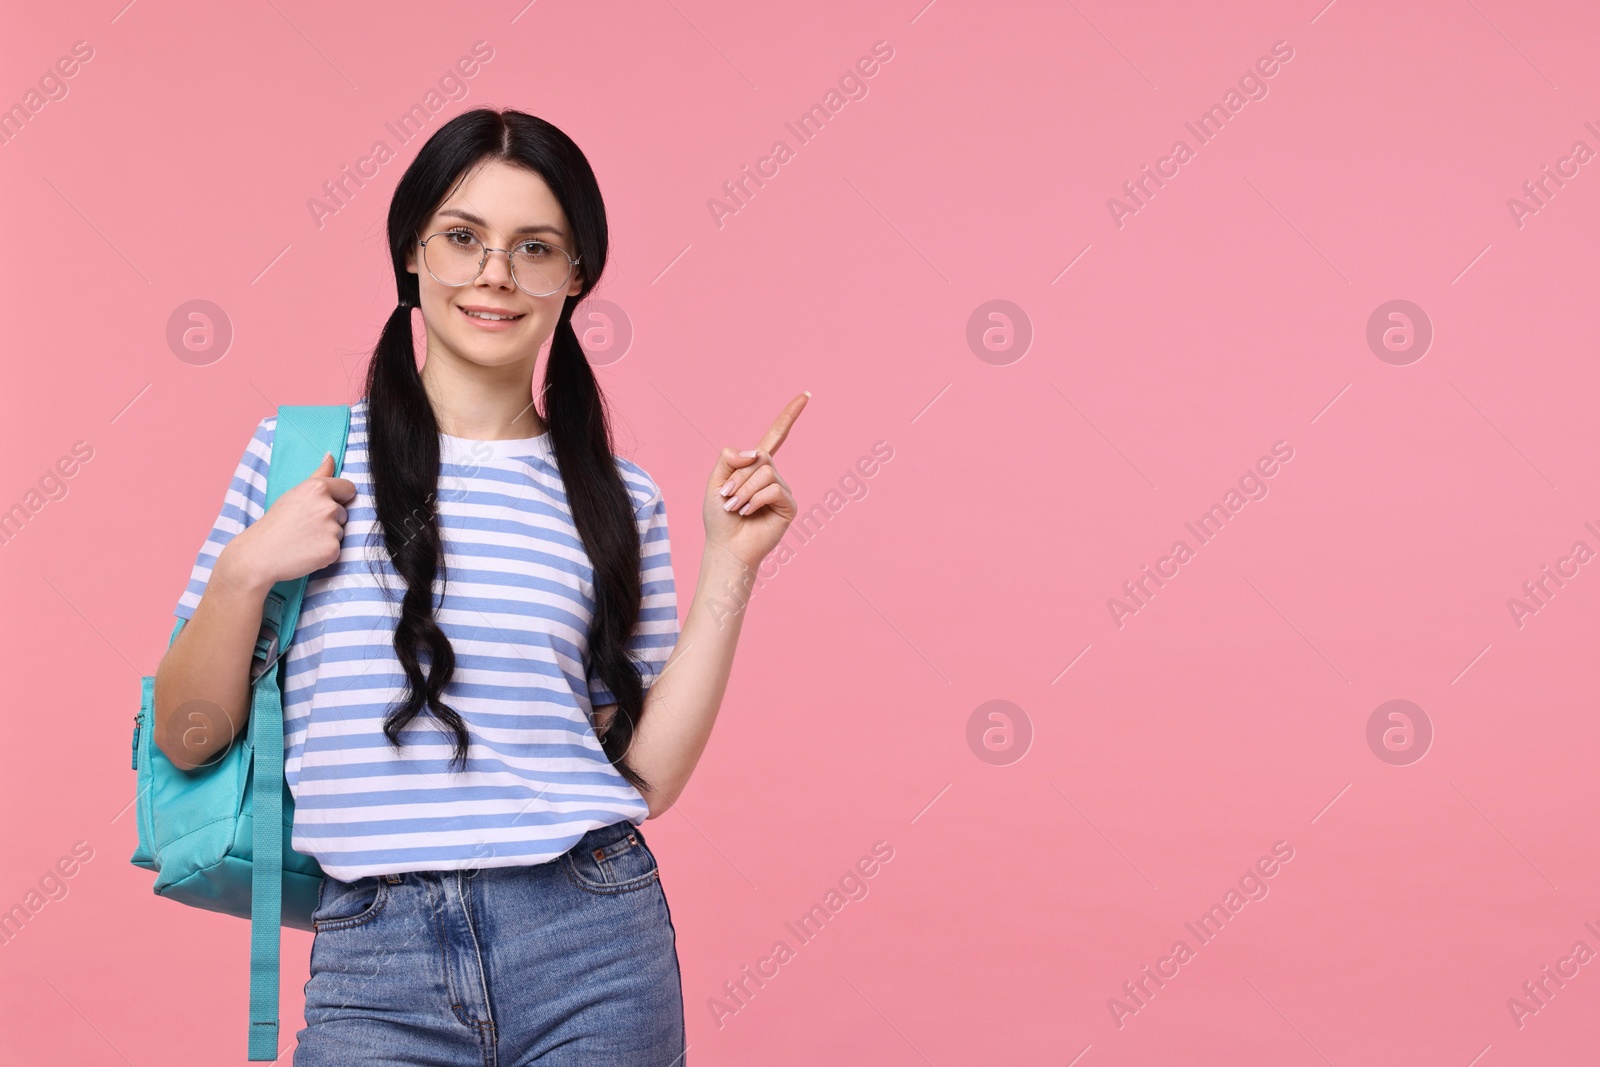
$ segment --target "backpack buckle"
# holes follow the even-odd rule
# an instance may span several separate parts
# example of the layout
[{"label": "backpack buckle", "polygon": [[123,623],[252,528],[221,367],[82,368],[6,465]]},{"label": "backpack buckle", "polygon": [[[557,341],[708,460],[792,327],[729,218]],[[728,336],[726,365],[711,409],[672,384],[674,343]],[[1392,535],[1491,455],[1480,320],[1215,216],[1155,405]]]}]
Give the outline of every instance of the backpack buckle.
[{"label": "backpack buckle", "polygon": [[275,664],[280,654],[279,639],[276,633],[268,635],[264,632],[258,639],[250,673],[250,680],[252,685]]},{"label": "backpack buckle", "polygon": [[263,618],[255,649],[250,678],[252,684],[276,664],[281,655],[280,632],[283,613],[288,601],[275,588],[268,593],[263,606]]}]

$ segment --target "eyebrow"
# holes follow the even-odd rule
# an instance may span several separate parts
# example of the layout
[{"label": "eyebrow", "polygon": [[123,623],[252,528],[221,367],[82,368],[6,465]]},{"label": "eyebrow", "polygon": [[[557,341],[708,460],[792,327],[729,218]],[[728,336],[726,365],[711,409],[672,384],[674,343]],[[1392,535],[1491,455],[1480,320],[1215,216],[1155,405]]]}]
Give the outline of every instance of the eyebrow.
[{"label": "eyebrow", "polygon": [[[458,218],[475,225],[484,228],[489,227],[486,221],[468,211],[451,208],[438,211],[439,216],[444,216]],[[528,225],[520,227],[513,232],[512,236],[517,236],[528,233],[547,232],[563,238],[567,235],[558,227],[550,225]]]}]

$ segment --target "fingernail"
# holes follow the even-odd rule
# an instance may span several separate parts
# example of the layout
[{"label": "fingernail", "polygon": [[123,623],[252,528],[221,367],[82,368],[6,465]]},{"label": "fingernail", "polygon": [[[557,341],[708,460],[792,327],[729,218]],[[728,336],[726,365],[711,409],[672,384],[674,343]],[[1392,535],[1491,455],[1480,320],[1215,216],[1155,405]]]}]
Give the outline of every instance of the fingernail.
[{"label": "fingernail", "polygon": [[734,484],[734,479],[730,475],[730,477],[719,490],[719,495],[727,496]]},{"label": "fingernail", "polygon": [[735,496],[728,499],[723,506],[725,511],[733,509],[738,503],[738,497]]},{"label": "fingernail", "polygon": [[738,453],[739,456],[743,458],[751,458],[757,456],[757,450],[746,450]]}]

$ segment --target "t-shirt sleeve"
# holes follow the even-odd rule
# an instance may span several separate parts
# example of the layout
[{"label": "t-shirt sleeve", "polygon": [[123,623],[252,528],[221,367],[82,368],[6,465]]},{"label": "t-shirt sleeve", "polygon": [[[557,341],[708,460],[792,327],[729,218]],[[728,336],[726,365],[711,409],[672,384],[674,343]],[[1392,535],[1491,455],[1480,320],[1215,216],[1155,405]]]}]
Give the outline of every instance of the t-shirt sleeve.
[{"label": "t-shirt sleeve", "polygon": [[[647,693],[676,644],[680,631],[665,502],[658,486],[650,498],[635,515],[641,543],[641,608],[639,620],[627,646]],[[617,703],[617,699],[598,674],[590,674],[589,695],[593,706]]]},{"label": "t-shirt sleeve", "polygon": [[273,414],[262,419],[255,430],[233,475],[214,525],[199,551],[187,585],[177,603],[175,614],[185,620],[191,619],[209,580],[218,556],[231,539],[265,514],[266,486],[274,430],[277,416]]}]

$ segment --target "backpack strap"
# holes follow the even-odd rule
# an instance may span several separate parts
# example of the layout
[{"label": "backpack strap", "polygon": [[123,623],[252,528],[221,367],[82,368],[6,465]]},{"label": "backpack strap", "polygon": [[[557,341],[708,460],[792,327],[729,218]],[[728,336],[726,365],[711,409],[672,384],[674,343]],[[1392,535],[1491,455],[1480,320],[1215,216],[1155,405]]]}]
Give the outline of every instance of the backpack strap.
[{"label": "backpack strap", "polygon": [[[294,635],[309,576],[277,582],[267,596],[262,618],[274,636],[268,638],[260,671],[253,680],[250,734],[253,740],[252,771],[252,864],[249,1061],[278,1059],[282,892],[284,759],[281,666]],[[335,477],[341,473],[350,420],[349,405],[305,406],[279,406],[267,481],[266,505],[268,509],[283,492],[300,484],[318,468],[325,453],[333,453]]]}]

